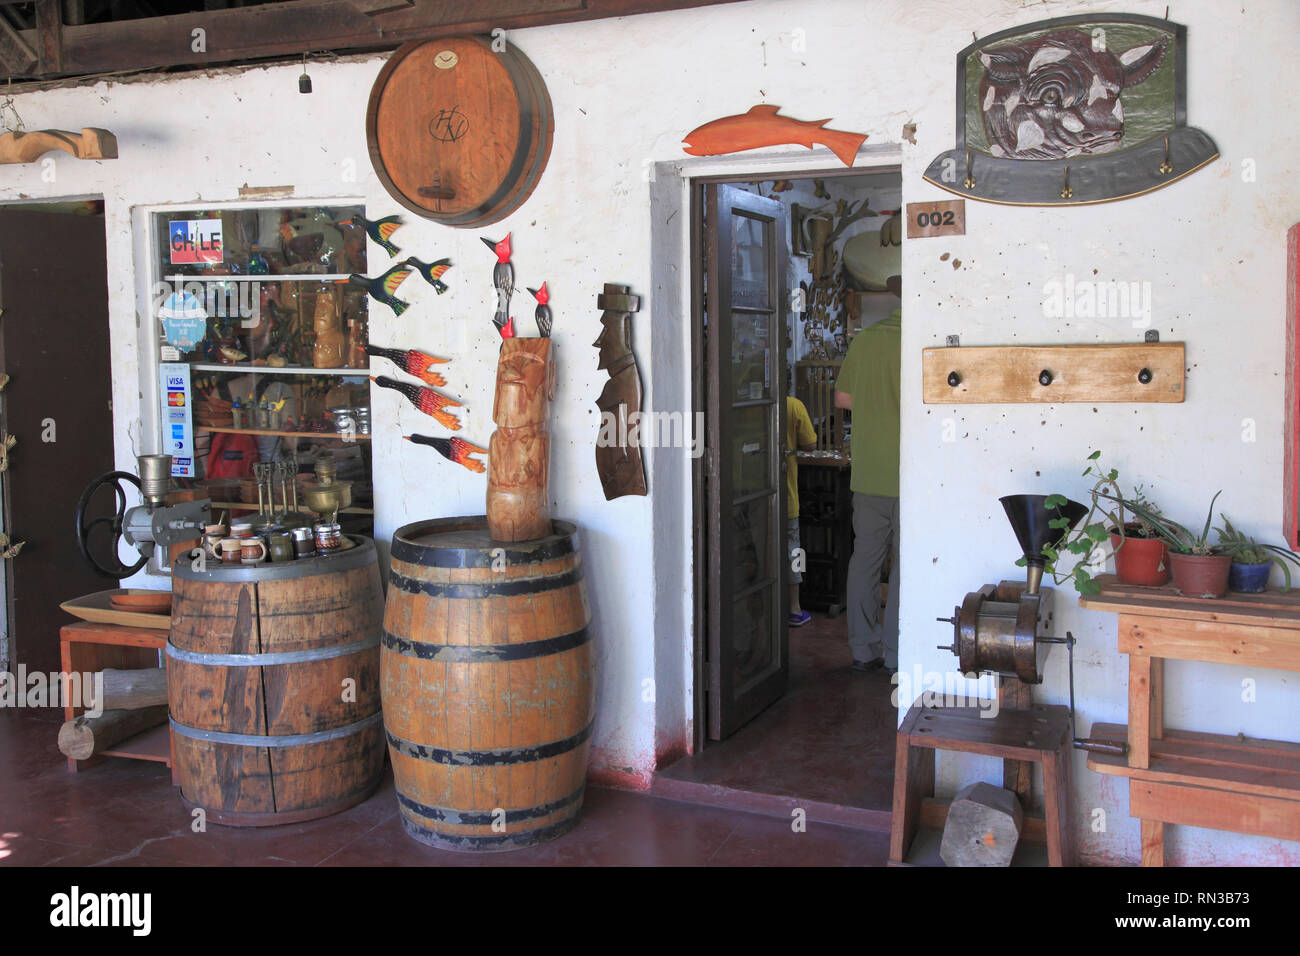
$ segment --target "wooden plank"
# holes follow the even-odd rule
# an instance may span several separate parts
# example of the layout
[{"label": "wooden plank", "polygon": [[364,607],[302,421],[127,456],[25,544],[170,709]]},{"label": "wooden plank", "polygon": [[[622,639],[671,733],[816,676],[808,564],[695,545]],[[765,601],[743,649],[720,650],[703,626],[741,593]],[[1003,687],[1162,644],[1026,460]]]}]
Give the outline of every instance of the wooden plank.
[{"label": "wooden plank", "polygon": [[1284,415],[1284,468],[1283,529],[1287,544],[1293,549],[1300,548],[1300,439],[1300,224],[1295,224],[1287,230],[1286,323],[1285,392]]},{"label": "wooden plank", "polygon": [[[1029,809],[1032,797],[1032,763],[1028,761],[1005,760],[1003,766],[1003,787],[1013,792],[1018,798],[1023,809]],[[1032,706],[1032,695],[1030,686],[1015,678],[1004,677],[998,682],[999,713],[1009,710],[1029,710]]]},{"label": "wooden plank", "polygon": [[1179,596],[1170,584],[1160,588],[1120,585],[1112,574],[1095,578],[1103,590],[1099,595],[1080,596],[1079,605],[1084,608],[1150,617],[1157,616],[1185,619],[1200,619],[1281,627],[1300,627],[1300,589],[1285,591],[1270,589],[1260,594],[1242,594],[1231,592],[1219,599],[1190,598]]},{"label": "wooden plank", "polygon": [[1151,659],[1150,686],[1149,737],[1153,740],[1160,740],[1164,735],[1164,658],[1155,657]]},{"label": "wooden plank", "polygon": [[1141,866],[1146,867],[1164,867],[1164,826],[1162,822],[1143,818],[1140,822],[1141,848]]},{"label": "wooden plank", "polygon": [[[923,349],[923,401],[928,404],[949,404],[1115,402],[1163,403],[1184,401],[1185,352],[1183,343],[1042,346],[996,346]],[[1139,373],[1145,369],[1151,373],[1150,383],[1139,382]],[[1040,373],[1046,370],[1052,378],[1049,385],[1040,384]],[[949,385],[949,375],[955,371],[960,378],[957,386]]]},{"label": "wooden plank", "polygon": [[37,70],[42,75],[62,72],[62,0],[36,0],[36,20],[38,40],[38,61]]},{"label": "wooden plank", "polygon": [[1118,636],[1119,651],[1126,654],[1235,665],[1249,665],[1281,670],[1300,670],[1300,630],[1196,620],[1169,620],[1153,617],[1127,617],[1128,626],[1120,629]]},{"label": "wooden plank", "polygon": [[1163,824],[1179,824],[1294,841],[1300,840],[1300,803],[1246,794],[1150,781],[1134,781],[1130,784],[1130,813],[1143,819],[1144,865],[1151,865],[1146,862],[1146,838],[1148,821],[1159,821]]},{"label": "wooden plank", "polygon": [[[1118,755],[1090,753],[1086,765],[1095,772],[1139,780],[1181,784],[1258,795],[1300,803],[1300,761],[1293,751],[1257,749],[1265,742],[1255,741],[1248,745],[1235,745],[1235,738],[1221,736],[1217,745],[1188,740],[1185,732],[1168,730],[1164,741],[1152,742],[1152,750],[1147,767],[1131,767]],[[1097,724],[1093,728],[1093,735],[1101,739],[1121,739],[1126,730],[1122,725]]]},{"label": "wooden plank", "polygon": [[[477,0],[472,5],[454,0],[422,0],[410,7],[373,15],[336,0],[289,0],[285,2],[63,28],[63,73],[75,75],[174,66],[199,66],[281,56],[299,57],[304,50],[388,50],[408,41],[467,34],[489,34],[495,29],[513,30],[528,27],[733,3],[739,0]],[[9,32],[26,47],[31,57],[22,57],[21,48],[0,38],[0,57],[13,75],[30,75],[38,60],[30,45],[38,43],[37,31]],[[203,49],[194,50],[193,30],[204,30]]]},{"label": "wooden plank", "polygon": [[1150,743],[1150,723],[1151,703],[1150,699],[1151,659],[1136,653],[1130,655],[1128,683],[1128,710],[1130,722],[1128,732],[1128,766],[1145,769],[1149,765]]},{"label": "wooden plank", "polygon": [[164,647],[169,633],[165,628],[158,630],[99,623],[85,622],[65,625],[61,630],[61,641],[68,643],[118,645],[160,649]]},{"label": "wooden plank", "polygon": [[896,739],[896,752],[889,860],[900,863],[905,860],[918,826],[922,800],[934,796],[935,750],[910,746],[906,736],[900,732]]},{"label": "wooden plank", "polygon": [[24,75],[37,66],[38,57],[26,38],[36,31],[17,31],[4,18],[0,18],[0,67],[7,73],[13,75]]}]

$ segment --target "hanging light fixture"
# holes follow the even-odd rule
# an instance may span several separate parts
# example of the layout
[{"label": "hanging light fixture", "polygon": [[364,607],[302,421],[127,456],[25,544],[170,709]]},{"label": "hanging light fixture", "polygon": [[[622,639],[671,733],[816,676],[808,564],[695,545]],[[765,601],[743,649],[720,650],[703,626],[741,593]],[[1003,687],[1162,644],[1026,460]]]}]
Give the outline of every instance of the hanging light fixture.
[{"label": "hanging light fixture", "polygon": [[303,94],[310,94],[312,91],[312,82],[310,77],[307,72],[307,52],[303,53],[303,71],[298,79],[298,84],[299,92]]}]

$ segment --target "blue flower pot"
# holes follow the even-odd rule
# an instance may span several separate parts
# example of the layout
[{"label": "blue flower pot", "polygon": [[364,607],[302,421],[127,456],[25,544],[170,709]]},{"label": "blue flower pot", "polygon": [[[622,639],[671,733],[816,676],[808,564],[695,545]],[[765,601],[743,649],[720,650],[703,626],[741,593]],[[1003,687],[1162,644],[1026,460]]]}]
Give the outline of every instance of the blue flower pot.
[{"label": "blue flower pot", "polygon": [[1234,592],[1243,593],[1260,593],[1266,590],[1273,562],[1267,562],[1260,564],[1242,564],[1234,562],[1230,565],[1229,582],[1230,589]]}]

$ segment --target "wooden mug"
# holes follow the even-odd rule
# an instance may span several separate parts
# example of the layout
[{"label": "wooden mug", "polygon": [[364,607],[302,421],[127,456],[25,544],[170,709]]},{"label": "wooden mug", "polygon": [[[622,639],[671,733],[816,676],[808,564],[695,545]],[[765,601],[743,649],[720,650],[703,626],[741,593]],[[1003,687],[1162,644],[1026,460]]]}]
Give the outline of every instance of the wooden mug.
[{"label": "wooden mug", "polygon": [[260,563],[266,560],[268,553],[267,545],[262,538],[256,536],[241,539],[241,561],[245,564],[253,564]]}]

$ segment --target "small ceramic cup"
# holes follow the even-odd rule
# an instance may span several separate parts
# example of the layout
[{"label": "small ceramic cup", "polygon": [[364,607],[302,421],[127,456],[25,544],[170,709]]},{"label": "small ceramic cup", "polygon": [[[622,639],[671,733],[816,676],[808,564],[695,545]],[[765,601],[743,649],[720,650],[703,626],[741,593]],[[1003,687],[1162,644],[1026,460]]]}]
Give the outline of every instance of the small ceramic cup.
[{"label": "small ceramic cup", "polygon": [[268,548],[270,560],[274,562],[279,562],[293,560],[295,556],[292,536],[288,533],[281,530],[268,535]]},{"label": "small ceramic cup", "polygon": [[293,529],[292,536],[295,553],[297,558],[310,557],[315,553],[315,545],[312,527],[298,527]]},{"label": "small ceramic cup", "polygon": [[220,543],[227,535],[225,525],[221,524],[205,525],[203,540],[204,549],[209,556],[219,560],[221,556]]},{"label": "small ceramic cup", "polygon": [[252,537],[253,534],[252,523],[248,521],[239,521],[231,524],[230,532],[232,537],[244,539]]},{"label": "small ceramic cup", "polygon": [[267,544],[259,537],[240,538],[241,548],[241,559],[243,564],[257,564],[266,560],[268,553]]},{"label": "small ceramic cup", "polygon": [[241,562],[242,543],[242,539],[230,537],[221,540],[220,545],[222,562],[232,564]]}]

